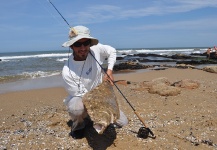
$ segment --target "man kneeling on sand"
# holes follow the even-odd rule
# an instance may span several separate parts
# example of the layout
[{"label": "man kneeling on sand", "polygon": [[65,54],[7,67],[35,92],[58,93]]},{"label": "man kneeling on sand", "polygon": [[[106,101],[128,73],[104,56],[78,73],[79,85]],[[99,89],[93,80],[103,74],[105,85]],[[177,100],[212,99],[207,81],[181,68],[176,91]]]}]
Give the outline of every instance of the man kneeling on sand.
[{"label": "man kneeling on sand", "polygon": [[[64,101],[73,122],[71,135],[75,138],[79,138],[83,136],[85,126],[89,124],[90,120],[82,102],[82,98],[84,94],[93,89],[101,83],[102,83],[103,78],[113,84],[113,67],[116,61],[116,50],[112,47],[107,45],[103,45],[98,43],[98,39],[90,36],[90,31],[87,27],[81,26],[76,26],[71,28],[69,32],[69,40],[62,45],[65,47],[69,47],[72,49],[72,53],[69,57],[64,66],[62,71],[62,75],[65,85],[65,89],[68,91],[69,95]],[[120,110],[120,118],[116,122],[117,125],[121,127],[127,124],[128,122],[127,118],[124,113]],[[101,67],[97,64],[96,59],[101,65],[106,60],[106,58],[108,62],[107,75],[103,76]]]}]

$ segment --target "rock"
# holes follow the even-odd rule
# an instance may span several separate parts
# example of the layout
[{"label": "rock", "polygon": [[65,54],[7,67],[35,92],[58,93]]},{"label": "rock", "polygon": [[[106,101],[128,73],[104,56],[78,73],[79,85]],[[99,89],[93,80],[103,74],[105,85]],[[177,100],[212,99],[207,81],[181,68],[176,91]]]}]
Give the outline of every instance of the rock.
[{"label": "rock", "polygon": [[165,70],[169,68],[167,67],[160,67],[151,69],[149,70]]},{"label": "rock", "polygon": [[164,77],[160,77],[162,78],[158,78],[151,80],[153,81],[144,81],[142,85],[140,85],[144,88],[142,89],[148,89],[149,93],[156,94],[158,94],[162,96],[173,96],[177,95],[182,91],[179,88],[171,86],[171,82],[166,78]]},{"label": "rock", "polygon": [[199,64],[217,64],[217,61],[213,59],[204,59],[200,60],[189,60],[177,61],[176,64],[192,64],[190,65]]},{"label": "rock", "polygon": [[202,61],[194,60],[185,60],[181,61],[177,61],[176,64],[191,64],[189,65],[198,64],[203,64],[203,62]]},{"label": "rock", "polygon": [[130,81],[122,80],[117,80],[119,81],[115,81],[115,84],[125,85],[126,87],[127,84],[131,84]]},{"label": "rock", "polygon": [[172,55],[171,58],[174,59],[187,59],[191,58],[191,56],[182,54],[174,54],[176,55]]},{"label": "rock", "polygon": [[180,68],[184,69],[189,68],[193,68],[191,69],[195,68],[195,66],[186,64],[178,64],[177,63],[176,68]]},{"label": "rock", "polygon": [[160,84],[156,84],[150,87],[152,88],[149,89],[149,93],[156,94],[158,94],[162,96],[175,96],[179,94],[180,94],[181,91],[180,88],[175,87],[171,86],[166,85],[168,84],[162,83],[158,83]]},{"label": "rock", "polygon": [[173,83],[173,86],[182,88],[191,89],[195,89],[199,87],[200,85],[200,83],[199,82],[188,79],[186,79]]},{"label": "rock", "polygon": [[116,57],[116,60],[123,60],[125,58],[123,57]]},{"label": "rock", "polygon": [[153,83],[156,84],[163,83],[167,85],[170,85],[171,84],[168,78],[164,77],[160,77],[162,78],[157,78],[152,80]]},{"label": "rock", "polygon": [[213,73],[217,73],[217,66],[207,66],[202,69],[202,70]]},{"label": "rock", "polygon": [[123,70],[130,69],[134,69],[132,70],[139,69],[144,69],[149,68],[147,66],[140,64],[137,62],[131,61],[127,61],[129,62],[119,63],[121,64],[116,64],[113,69],[115,71]]},{"label": "rock", "polygon": [[170,85],[171,84],[169,80],[168,79],[164,77],[160,77],[160,78],[153,79],[152,81],[144,81],[142,85],[144,87],[149,88],[153,86],[154,85],[158,84],[163,83],[167,85]]},{"label": "rock", "polygon": [[166,78],[164,77],[160,77],[162,78],[158,78],[151,80],[153,81],[144,81],[141,85],[140,83],[141,89],[148,89],[149,93],[156,94],[158,94],[162,96],[174,96],[180,94],[181,90],[180,88],[193,89],[195,89],[199,87],[200,85],[201,84],[197,81],[192,80],[188,79],[186,79],[172,83]]}]

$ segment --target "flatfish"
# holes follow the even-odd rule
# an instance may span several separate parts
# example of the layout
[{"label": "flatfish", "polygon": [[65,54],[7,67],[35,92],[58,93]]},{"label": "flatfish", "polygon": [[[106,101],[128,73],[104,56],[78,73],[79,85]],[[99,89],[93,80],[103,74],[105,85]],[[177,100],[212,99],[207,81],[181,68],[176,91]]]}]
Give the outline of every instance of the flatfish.
[{"label": "flatfish", "polygon": [[115,120],[119,118],[120,114],[119,108],[115,94],[113,88],[109,82],[105,81],[102,82],[102,83],[95,88],[85,94],[83,98],[82,97],[84,105],[87,110],[88,114],[93,122],[93,126],[98,133],[101,134],[102,134],[105,129],[106,129],[108,125],[115,122]]}]

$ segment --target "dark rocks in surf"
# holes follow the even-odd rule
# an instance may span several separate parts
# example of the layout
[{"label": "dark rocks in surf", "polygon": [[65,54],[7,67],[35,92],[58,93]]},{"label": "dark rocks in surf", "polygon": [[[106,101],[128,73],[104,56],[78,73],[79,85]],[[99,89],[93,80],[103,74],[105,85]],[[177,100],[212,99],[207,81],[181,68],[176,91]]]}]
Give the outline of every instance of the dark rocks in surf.
[{"label": "dark rocks in surf", "polygon": [[141,63],[130,61],[121,63],[115,65],[113,69],[114,71],[125,70],[129,69],[133,70],[138,69],[145,69],[150,67],[150,66],[139,64]]},{"label": "dark rocks in surf", "polygon": [[182,54],[174,54],[176,55],[172,55],[171,58],[174,59],[188,59],[193,58],[191,56]]},{"label": "dark rocks in surf", "polygon": [[[164,63],[164,65],[171,63],[177,64],[177,68],[194,68],[193,65],[212,64],[217,64],[217,55],[211,52],[210,59],[207,58],[205,53],[201,54],[194,53],[187,55],[189,54],[177,54],[169,56],[169,55],[154,54],[140,53],[138,54],[129,55],[125,54],[122,54],[122,56],[118,56],[117,59],[118,61],[119,59],[121,63],[117,63],[114,68],[114,71],[130,69],[134,70],[137,69],[142,69],[151,68],[155,66],[153,65],[144,65],[145,63],[152,62],[156,63],[157,66],[157,62],[162,63]],[[171,66],[170,66],[168,67],[173,67]]]},{"label": "dark rocks in surf", "polygon": [[202,60],[189,60],[177,61],[176,64],[188,64],[192,65],[199,64],[217,64],[217,61],[215,60],[208,59],[204,59]]}]

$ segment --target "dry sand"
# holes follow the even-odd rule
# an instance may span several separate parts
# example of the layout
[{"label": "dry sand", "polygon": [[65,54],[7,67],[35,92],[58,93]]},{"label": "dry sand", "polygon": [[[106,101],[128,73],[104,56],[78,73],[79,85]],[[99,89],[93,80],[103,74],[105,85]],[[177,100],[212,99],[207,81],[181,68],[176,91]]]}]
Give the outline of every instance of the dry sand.
[{"label": "dry sand", "polygon": [[[131,84],[118,86],[127,99],[128,99],[149,127],[156,135],[156,139],[151,138],[143,139],[137,137],[138,129],[143,126],[132,110],[118,91],[116,89],[116,94],[121,108],[129,119],[129,124],[121,129],[110,129],[116,132],[100,135],[95,135],[91,137],[92,131],[86,131],[87,137],[76,140],[69,136],[70,128],[67,123],[70,119],[66,111],[62,101],[67,95],[64,89],[60,87],[25,91],[5,93],[0,95],[0,149],[76,149],[98,149],[119,150],[138,149],[136,150],[151,149],[217,149],[217,74],[205,72],[205,71],[193,69],[179,69],[169,68],[171,69],[138,73],[115,74],[115,79],[131,81]],[[185,79],[191,79],[200,82],[200,87],[196,89],[181,89],[181,93],[176,96],[161,96],[157,94],[151,94],[145,89],[139,86],[142,81],[149,81],[160,77],[166,77],[172,82],[179,81]]]}]

